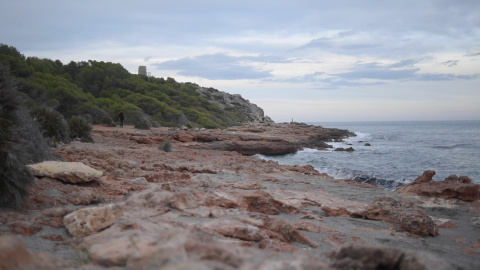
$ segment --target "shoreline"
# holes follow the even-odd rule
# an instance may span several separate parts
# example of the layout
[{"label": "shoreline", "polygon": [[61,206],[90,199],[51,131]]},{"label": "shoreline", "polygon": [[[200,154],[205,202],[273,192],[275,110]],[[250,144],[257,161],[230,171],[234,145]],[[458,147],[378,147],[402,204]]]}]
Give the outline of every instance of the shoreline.
[{"label": "shoreline", "polygon": [[[93,132],[94,143],[75,142],[53,149],[64,162],[80,162],[103,173],[99,178],[85,184],[70,184],[48,177],[36,178],[21,212],[1,210],[0,215],[0,236],[15,234],[33,254],[45,253],[58,259],[72,269],[103,269],[111,266],[117,269],[169,269],[175,265],[195,265],[207,269],[215,265],[223,269],[264,269],[281,263],[286,265],[303,262],[340,269],[331,256],[351,245],[362,248],[363,256],[368,256],[369,252],[392,252],[425,260],[426,269],[435,269],[433,265],[446,261],[452,268],[474,269],[480,267],[480,244],[479,225],[474,223],[480,216],[480,202],[405,195],[349,180],[334,179],[328,175],[318,173],[312,166],[284,165],[252,157],[252,152],[281,153],[309,146],[321,148],[318,137],[328,134],[339,140],[345,134],[337,130],[298,124],[252,124],[223,130],[188,130],[164,128],[137,130],[131,127],[117,128],[95,126]],[[65,228],[64,217],[81,209],[112,205],[113,222],[106,227],[80,236],[74,236]],[[157,147],[168,140],[172,145],[172,152],[161,151]],[[429,255],[415,257],[416,250],[421,250]],[[430,217],[430,222],[417,223],[426,217]],[[391,207],[393,201],[403,209]],[[445,258],[444,254],[450,254],[452,258]],[[346,254],[350,260],[355,256]]]}]

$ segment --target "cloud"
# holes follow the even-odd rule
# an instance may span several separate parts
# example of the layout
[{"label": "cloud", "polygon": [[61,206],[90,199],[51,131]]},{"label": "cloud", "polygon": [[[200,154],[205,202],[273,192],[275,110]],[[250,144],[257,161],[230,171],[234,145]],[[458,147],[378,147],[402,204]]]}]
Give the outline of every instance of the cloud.
[{"label": "cloud", "polygon": [[152,64],[158,69],[165,70],[176,70],[179,75],[195,77],[200,77],[212,80],[228,80],[251,79],[258,79],[267,78],[272,76],[270,72],[257,69],[248,63],[257,58],[253,57],[236,57],[221,53],[216,54],[200,55],[201,56],[189,57]]},{"label": "cloud", "polygon": [[450,60],[440,63],[449,67],[452,67],[457,65],[459,61],[460,60]]},{"label": "cloud", "polygon": [[[384,65],[377,62],[365,63],[358,63],[349,70],[345,72],[327,74],[325,73],[317,73],[301,78],[304,79],[316,79],[316,83],[321,83],[324,85],[317,88],[322,89],[333,89],[346,86],[349,87],[385,84],[392,82],[423,81],[443,81],[466,80],[471,80],[480,78],[480,74],[466,75],[460,75],[448,73],[422,73],[420,68],[412,66],[419,61],[416,60],[408,59],[389,65]],[[327,75],[327,78],[321,78],[316,75]]]}]

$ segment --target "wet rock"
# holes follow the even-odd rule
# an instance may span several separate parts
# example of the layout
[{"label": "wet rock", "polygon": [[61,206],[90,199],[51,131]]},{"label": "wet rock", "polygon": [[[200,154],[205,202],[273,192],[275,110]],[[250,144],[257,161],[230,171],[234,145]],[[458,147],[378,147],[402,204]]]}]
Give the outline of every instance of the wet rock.
[{"label": "wet rock", "polygon": [[85,208],[75,211],[65,216],[63,220],[65,226],[71,235],[76,236],[84,236],[93,233],[110,226],[114,223],[116,218],[114,212],[113,208],[114,204]]},{"label": "wet rock", "polygon": [[344,148],[342,147],[338,147],[340,148],[335,148],[334,151],[339,151],[344,152],[342,151],[350,152],[355,151],[353,147]]},{"label": "wet rock", "polygon": [[40,163],[27,165],[35,176],[40,177],[48,177],[58,179],[68,183],[84,183],[89,182],[93,180],[98,179],[102,176],[103,172],[89,167],[84,164],[80,162],[69,162],[49,161],[45,161]]},{"label": "wet rock", "polygon": [[9,269],[28,270],[44,270],[67,269],[68,265],[63,261],[55,257],[45,253],[31,253],[21,240],[14,236],[10,235],[0,235],[0,269],[11,270]]}]

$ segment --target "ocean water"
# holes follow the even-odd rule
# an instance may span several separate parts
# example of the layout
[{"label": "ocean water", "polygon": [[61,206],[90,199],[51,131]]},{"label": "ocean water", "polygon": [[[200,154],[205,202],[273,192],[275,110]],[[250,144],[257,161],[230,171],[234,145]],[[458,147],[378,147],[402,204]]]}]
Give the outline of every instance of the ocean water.
[{"label": "ocean water", "polygon": [[[480,183],[480,121],[413,121],[411,122],[327,122],[307,123],[325,127],[347,129],[358,134],[354,137],[351,137],[340,143],[329,143],[335,147],[352,147],[356,150],[352,152],[341,152],[329,150],[323,151],[312,149],[305,149],[294,154],[273,157],[269,156],[257,155],[258,158],[273,160],[282,164],[295,165],[311,165],[317,170],[338,179],[352,179],[357,181],[370,183],[388,189],[394,189],[399,186],[414,180],[426,170],[436,170],[433,180],[440,181],[453,174],[460,176],[464,175],[468,176],[476,183]],[[366,142],[372,146],[365,146]]]}]

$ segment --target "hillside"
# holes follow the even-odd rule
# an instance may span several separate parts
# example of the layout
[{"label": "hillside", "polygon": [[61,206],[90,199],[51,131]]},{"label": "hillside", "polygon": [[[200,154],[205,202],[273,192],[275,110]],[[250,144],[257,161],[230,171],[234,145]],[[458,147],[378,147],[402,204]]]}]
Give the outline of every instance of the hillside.
[{"label": "hillside", "polygon": [[18,90],[26,96],[30,107],[46,106],[57,111],[67,119],[75,115],[84,117],[90,124],[103,124],[111,126],[116,124],[118,111],[123,110],[126,116],[124,124],[134,124],[137,128],[146,129],[158,126],[167,126],[172,127],[185,125],[193,127],[216,128],[224,128],[248,122],[264,116],[263,110],[238,95],[233,95],[210,88],[204,88],[192,83],[181,83],[172,78],[157,78],[131,74],[118,63],[105,62],[92,60],[64,64],[58,60],[42,59],[35,57],[26,57],[13,47],[1,44],[0,49],[0,66],[4,66],[18,83]]}]

